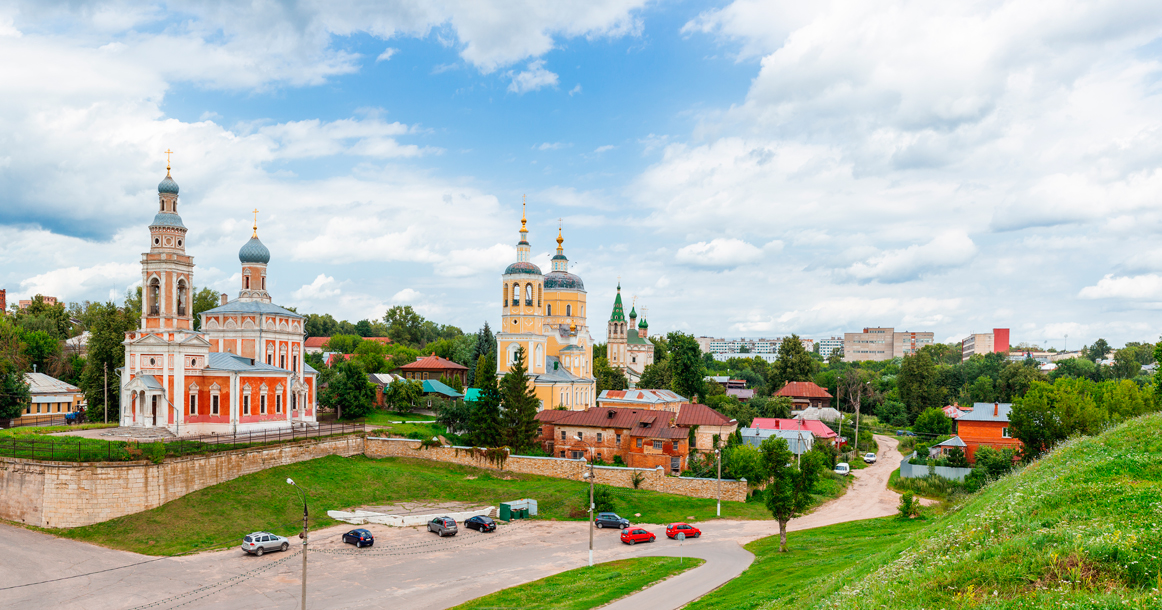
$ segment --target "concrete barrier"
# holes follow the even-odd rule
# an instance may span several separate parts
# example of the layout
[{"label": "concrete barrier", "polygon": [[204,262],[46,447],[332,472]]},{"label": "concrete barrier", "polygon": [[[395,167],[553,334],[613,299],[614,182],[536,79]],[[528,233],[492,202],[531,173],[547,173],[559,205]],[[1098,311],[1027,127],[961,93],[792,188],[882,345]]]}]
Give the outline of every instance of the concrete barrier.
[{"label": "concrete barrier", "polygon": [[372,523],[400,527],[423,525],[437,517],[449,517],[460,523],[469,518],[480,515],[492,517],[497,508],[489,506],[468,511],[436,513],[421,515],[394,515],[370,511],[341,511],[333,510],[327,511],[328,516],[334,519],[357,525]]}]

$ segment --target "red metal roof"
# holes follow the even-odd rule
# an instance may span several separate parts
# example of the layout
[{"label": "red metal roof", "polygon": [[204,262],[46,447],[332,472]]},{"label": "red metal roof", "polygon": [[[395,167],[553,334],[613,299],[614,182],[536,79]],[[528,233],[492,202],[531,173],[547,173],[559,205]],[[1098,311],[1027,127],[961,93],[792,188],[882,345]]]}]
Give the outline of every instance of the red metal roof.
[{"label": "red metal roof", "polygon": [[727,426],[734,421],[711,408],[702,404],[688,403],[681,405],[677,419],[677,425],[682,426],[706,425],[707,426]]},{"label": "red metal roof", "polygon": [[785,396],[795,398],[832,398],[832,396],[823,388],[812,382],[787,382],[774,396]]},{"label": "red metal roof", "polygon": [[538,412],[535,416],[535,420],[545,423],[555,423],[573,412],[561,409],[551,409]]},{"label": "red metal roof", "polygon": [[467,367],[461,365],[452,361],[433,355],[418,359],[417,361],[400,367],[396,370],[445,370],[468,371]]},{"label": "red metal roof", "polygon": [[809,430],[816,438],[833,438],[839,435],[820,420],[807,420],[776,418],[756,418],[751,422],[751,427],[755,428],[773,430]]}]

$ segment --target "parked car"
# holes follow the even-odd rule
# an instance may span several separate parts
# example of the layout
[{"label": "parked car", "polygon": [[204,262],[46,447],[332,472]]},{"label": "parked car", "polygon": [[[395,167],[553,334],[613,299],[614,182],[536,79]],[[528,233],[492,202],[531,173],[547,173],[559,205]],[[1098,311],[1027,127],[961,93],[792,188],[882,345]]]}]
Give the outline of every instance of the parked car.
[{"label": "parked car", "polygon": [[848,463],[840,462],[842,463],[838,463],[834,469],[834,472],[837,474],[847,476],[850,472],[850,467]]},{"label": "parked car", "polygon": [[667,526],[665,533],[667,537],[673,539],[680,533],[684,534],[686,538],[695,538],[700,537],[701,531],[693,526],[685,523],[672,523]]},{"label": "parked car", "polygon": [[455,536],[458,530],[456,523],[451,517],[437,517],[428,523],[428,531],[438,533],[442,538],[446,535]]},{"label": "parked car", "polygon": [[877,455],[873,452],[869,452],[863,456],[864,462],[868,464],[872,464],[876,463],[877,459]]},{"label": "parked car", "polygon": [[625,529],[629,527],[630,523],[628,519],[622,518],[615,513],[610,512],[598,513],[594,523],[598,529],[605,528],[616,528]]},{"label": "parked car", "polygon": [[244,537],[241,549],[257,556],[261,556],[267,551],[286,551],[289,547],[289,543],[288,539],[268,532],[254,532]]},{"label": "parked car", "polygon": [[497,526],[494,520],[486,516],[475,516],[465,520],[464,525],[466,528],[475,529],[483,533],[495,531]]},{"label": "parked car", "polygon": [[357,548],[361,548],[365,546],[372,546],[374,543],[374,538],[371,532],[367,529],[359,528],[350,531],[344,534],[342,538],[343,542],[354,544]]},{"label": "parked car", "polygon": [[644,529],[638,528],[626,528],[621,534],[621,541],[632,546],[638,542],[652,542],[656,540],[656,535],[653,534]]}]

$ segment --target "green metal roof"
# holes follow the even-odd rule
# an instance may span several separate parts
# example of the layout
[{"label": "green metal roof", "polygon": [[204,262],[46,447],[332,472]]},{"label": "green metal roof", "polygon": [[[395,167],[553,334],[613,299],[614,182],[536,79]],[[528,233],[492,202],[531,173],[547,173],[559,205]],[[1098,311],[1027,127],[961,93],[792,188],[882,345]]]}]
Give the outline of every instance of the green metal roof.
[{"label": "green metal roof", "polygon": [[477,388],[469,388],[465,390],[465,400],[474,402],[478,400],[482,391],[481,389]]},{"label": "green metal roof", "polygon": [[625,322],[626,320],[624,313],[623,305],[620,293],[620,284],[619,282],[613,309],[610,320],[612,322]]},{"label": "green metal roof", "polygon": [[464,396],[450,387],[436,380],[423,380],[423,390],[425,394],[430,393],[436,393],[455,398],[461,398]]},{"label": "green metal roof", "polygon": [[627,332],[627,344],[649,344],[649,341],[641,337],[639,337],[637,331],[631,330]]}]

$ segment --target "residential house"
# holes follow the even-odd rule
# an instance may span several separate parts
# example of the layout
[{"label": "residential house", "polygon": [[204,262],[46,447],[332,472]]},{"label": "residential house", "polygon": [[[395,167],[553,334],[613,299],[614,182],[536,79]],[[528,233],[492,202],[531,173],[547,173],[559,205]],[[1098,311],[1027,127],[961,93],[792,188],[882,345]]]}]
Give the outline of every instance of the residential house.
[{"label": "residential house", "polygon": [[955,448],[959,448],[967,454],[966,448],[967,444],[958,436],[954,436],[929,448],[929,457],[945,457]]},{"label": "residential house", "polygon": [[603,390],[596,400],[598,408],[618,407],[629,408],[637,408],[670,411],[676,413],[681,409],[682,405],[688,403],[688,399],[681,396],[670,390]]},{"label": "residential house", "polygon": [[758,447],[767,439],[772,437],[786,439],[789,449],[797,456],[811,450],[816,439],[811,431],[804,429],[768,429],[751,427],[740,430],[743,444]]},{"label": "residential house", "polygon": [[755,418],[750,427],[762,430],[784,430],[794,431],[805,430],[810,432],[817,441],[833,445],[838,442],[838,434],[822,421],[805,419],[771,418]]},{"label": "residential house", "polygon": [[[431,407],[431,395],[449,399],[464,399],[466,395],[459,392],[435,379],[427,380],[414,380],[422,383],[423,393],[427,407]],[[376,404],[380,407],[385,407],[385,394],[389,385],[397,381],[406,380],[403,376],[389,373],[385,374],[369,374],[368,379],[376,388]]]},{"label": "residential house", "polygon": [[21,423],[46,421],[63,418],[67,413],[79,411],[84,397],[82,391],[77,387],[42,373],[35,372],[24,374],[24,381],[29,387],[31,399],[21,415]]},{"label": "residential house", "polygon": [[325,344],[329,341],[330,337],[309,337],[304,340],[304,351],[306,354],[323,353]]},{"label": "residential house", "polygon": [[714,451],[714,437],[718,438],[720,443],[724,443],[726,438],[738,429],[738,421],[727,417],[719,412],[703,404],[689,403],[682,405],[678,413],[676,426],[694,429],[693,444],[690,449],[705,452]]},{"label": "residential house", "polygon": [[1019,440],[1012,436],[1009,417],[1012,403],[975,403],[972,411],[964,413],[955,421],[956,434],[966,445],[965,451],[970,462],[975,462],[975,451],[982,446],[988,446],[1000,449],[1011,449],[1019,451],[1022,445]]},{"label": "residential house", "polygon": [[436,356],[433,352],[430,356],[420,358],[415,362],[400,367],[391,372],[408,379],[423,380],[459,377],[461,385],[466,385],[468,368],[455,362]]},{"label": "residential house", "polygon": [[801,410],[809,408],[826,408],[831,406],[832,395],[825,389],[812,382],[788,382],[773,395],[792,398],[793,410]]}]

